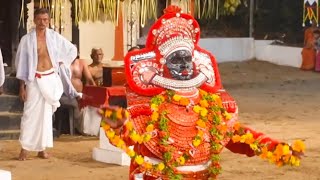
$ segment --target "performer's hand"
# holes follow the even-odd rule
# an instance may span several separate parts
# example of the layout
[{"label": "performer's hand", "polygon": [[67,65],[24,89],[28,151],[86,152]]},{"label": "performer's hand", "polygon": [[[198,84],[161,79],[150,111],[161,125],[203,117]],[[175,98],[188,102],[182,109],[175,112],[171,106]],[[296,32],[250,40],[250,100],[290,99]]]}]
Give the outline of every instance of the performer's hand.
[{"label": "performer's hand", "polygon": [[[102,120],[106,122],[106,123],[110,125],[111,128],[116,129],[117,129],[123,126],[128,117],[127,118],[126,111],[126,110],[122,108],[122,109],[121,113],[122,117],[121,119],[115,119],[117,120],[110,118],[112,117],[108,118],[106,115],[102,115],[103,119]],[[115,111],[121,107],[113,106],[110,106],[102,108],[104,112],[109,110],[110,111]]]},{"label": "performer's hand", "polygon": [[236,112],[237,106],[237,105],[234,99],[224,90],[220,90],[217,92],[220,96],[222,101],[223,107],[228,111],[226,112],[232,113]]},{"label": "performer's hand", "polygon": [[21,87],[19,93],[20,100],[24,102],[27,100],[27,96],[25,87]]},{"label": "performer's hand", "polygon": [[149,84],[154,77],[157,73],[157,70],[153,67],[144,67],[140,69],[139,72],[141,79],[145,84]]},{"label": "performer's hand", "polygon": [[299,152],[292,150],[292,155],[293,155],[298,158],[301,159],[304,155],[304,153],[303,152]]}]

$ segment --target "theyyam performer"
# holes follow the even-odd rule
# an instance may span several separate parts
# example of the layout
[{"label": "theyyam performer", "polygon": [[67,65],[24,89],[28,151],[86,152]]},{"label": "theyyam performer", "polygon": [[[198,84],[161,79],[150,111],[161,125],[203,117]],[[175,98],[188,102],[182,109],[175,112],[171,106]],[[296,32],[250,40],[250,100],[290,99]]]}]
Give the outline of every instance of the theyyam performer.
[{"label": "theyyam performer", "polygon": [[[298,166],[305,147],[302,141],[298,140],[291,144],[271,139],[265,135],[242,125],[238,121],[238,107],[232,97],[223,89],[216,61],[212,54],[198,46],[200,31],[198,23],[191,15],[181,13],[181,9],[176,6],[168,6],[163,16],[159,18],[151,28],[147,38],[146,48],[128,53],[125,58],[126,77],[128,82],[127,94],[128,108],[112,106],[101,108],[100,112],[103,118],[102,126],[111,143],[115,146],[125,151],[131,159],[129,179],[216,179],[221,170],[219,162],[219,155],[224,147],[235,153],[244,154],[248,156],[259,156],[279,166],[286,165],[293,165]],[[133,150],[128,147],[134,145]]]},{"label": "theyyam performer", "polygon": [[63,92],[63,88],[61,80],[58,74],[59,65],[64,64],[68,68],[77,55],[77,50],[74,45],[58,33],[53,30],[48,28],[50,20],[49,10],[41,8],[34,11],[34,22],[36,26],[31,32],[22,37],[18,49],[15,63],[17,72],[16,76],[20,81],[20,90],[19,94],[24,103],[23,115],[21,119],[20,134],[21,151],[19,157],[20,160],[26,160],[27,156],[27,151],[37,151],[40,158],[47,158],[50,156],[44,151],[48,147],[53,147],[52,115],[60,105],[59,100]]}]

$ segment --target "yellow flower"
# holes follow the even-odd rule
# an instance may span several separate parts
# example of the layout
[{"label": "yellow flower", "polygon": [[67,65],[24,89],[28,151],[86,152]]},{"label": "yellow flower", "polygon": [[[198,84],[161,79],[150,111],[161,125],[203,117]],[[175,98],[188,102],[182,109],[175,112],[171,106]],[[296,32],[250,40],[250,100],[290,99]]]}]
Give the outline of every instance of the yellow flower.
[{"label": "yellow flower", "polygon": [[220,96],[216,94],[212,94],[211,96],[215,101],[219,101],[220,100]]},{"label": "yellow flower", "polygon": [[154,104],[151,104],[151,109],[154,111],[158,111],[158,105]]},{"label": "yellow flower", "polygon": [[154,125],[153,124],[149,124],[146,128],[147,133],[148,132],[152,132],[154,129]]},{"label": "yellow flower", "polygon": [[115,136],[115,132],[111,130],[109,130],[106,132],[106,136],[110,139],[114,137]]},{"label": "yellow flower", "polygon": [[290,154],[291,150],[290,152],[290,149],[288,145],[284,145],[282,148],[284,149],[282,149],[283,155],[287,155]]},{"label": "yellow flower", "polygon": [[200,145],[201,144],[201,140],[199,139],[194,139],[192,142],[192,144],[196,147]]},{"label": "yellow flower", "polygon": [[127,152],[128,156],[132,158],[133,157],[135,156],[135,151],[131,149],[130,148]]},{"label": "yellow flower", "polygon": [[305,143],[304,145],[303,141],[299,140],[297,140],[293,143],[292,148],[293,150],[297,152],[304,152],[305,150]]},{"label": "yellow flower", "polygon": [[116,147],[123,149],[122,148],[124,147],[125,143],[121,138],[116,145]]},{"label": "yellow flower", "polygon": [[133,129],[133,123],[130,121],[128,121],[125,125],[125,127],[128,129],[126,130],[132,131]]},{"label": "yellow flower", "polygon": [[180,105],[185,106],[189,105],[190,103],[189,99],[185,98],[181,98],[179,102]]},{"label": "yellow flower", "polygon": [[207,108],[209,105],[207,100],[200,100],[200,103],[201,107]]},{"label": "yellow flower", "polygon": [[157,165],[157,169],[160,171],[162,171],[165,167],[164,163],[160,162],[162,163],[160,163]]},{"label": "yellow flower", "polygon": [[110,125],[107,124],[103,125],[103,127],[104,131],[108,131],[110,129]]},{"label": "yellow flower", "polygon": [[152,164],[150,163],[144,162],[146,163],[143,163],[144,168],[148,170],[152,169]]},{"label": "yellow flower", "polygon": [[208,94],[206,91],[200,89],[199,92],[202,97]]},{"label": "yellow flower", "polygon": [[258,145],[255,143],[251,144],[250,143],[250,148],[255,151],[258,150]]},{"label": "yellow flower", "polygon": [[176,94],[173,96],[173,100],[178,102],[182,97],[179,95]]},{"label": "yellow flower", "polygon": [[206,127],[206,124],[203,120],[199,119],[196,123],[199,127],[204,128]]},{"label": "yellow flower", "polygon": [[122,108],[118,108],[116,111],[116,115],[117,119],[122,119],[123,118],[122,113]]},{"label": "yellow flower", "polygon": [[143,137],[143,142],[147,142],[150,141],[151,137],[151,135],[149,134],[145,134]]},{"label": "yellow flower", "polygon": [[253,138],[253,134],[251,133],[247,133],[246,136],[245,143],[247,144],[251,144],[256,140]]},{"label": "yellow flower", "polygon": [[232,140],[234,143],[239,142],[240,142],[241,138],[239,135],[234,135],[232,138]]},{"label": "yellow flower", "polygon": [[197,134],[198,136],[202,138],[204,134],[204,132],[200,130],[199,130]]},{"label": "yellow flower", "polygon": [[200,112],[200,115],[204,117],[207,116],[208,112],[208,110],[204,108],[202,108]]},{"label": "yellow flower", "polygon": [[165,97],[163,95],[159,95],[159,97],[161,100],[161,102],[164,102],[165,101]]},{"label": "yellow flower", "polygon": [[125,111],[125,118],[128,118],[129,117],[129,113],[126,109]]},{"label": "yellow flower", "polygon": [[110,118],[110,117],[112,113],[112,111],[110,110],[106,110],[105,113],[105,117]]},{"label": "yellow flower", "polygon": [[157,121],[159,117],[159,113],[155,111],[154,111],[151,116],[151,120],[153,121]]},{"label": "yellow flower", "polygon": [[197,113],[200,113],[200,111],[202,108],[198,105],[197,105],[193,107],[193,111]]},{"label": "yellow flower", "polygon": [[182,156],[180,156],[177,160],[177,161],[180,165],[184,165],[185,163],[185,158]]},{"label": "yellow flower", "polygon": [[233,116],[229,113],[225,111],[224,114],[223,114],[226,120],[230,120],[232,117]]},{"label": "yellow flower", "polygon": [[263,159],[267,159],[268,157],[268,150],[267,146],[263,146],[263,149],[262,147],[260,157]]},{"label": "yellow flower", "polygon": [[134,142],[138,142],[140,140],[138,139],[142,139],[141,138],[139,134],[138,135],[135,131],[131,133],[130,137]]},{"label": "yellow flower", "polygon": [[240,142],[243,143],[246,141],[247,137],[246,133],[244,136],[243,134],[240,138]]},{"label": "yellow flower", "polygon": [[294,156],[291,156],[290,160],[290,164],[294,166],[299,166],[300,164],[300,160]]},{"label": "yellow flower", "polygon": [[139,165],[143,164],[144,160],[144,158],[140,155],[139,155],[135,157],[135,162]]}]

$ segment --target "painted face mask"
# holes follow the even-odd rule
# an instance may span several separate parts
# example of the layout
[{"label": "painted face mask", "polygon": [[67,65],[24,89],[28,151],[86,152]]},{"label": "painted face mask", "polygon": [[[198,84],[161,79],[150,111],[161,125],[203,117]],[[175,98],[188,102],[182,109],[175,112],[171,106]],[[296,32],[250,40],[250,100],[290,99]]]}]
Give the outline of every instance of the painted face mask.
[{"label": "painted face mask", "polygon": [[170,54],[166,59],[166,65],[172,77],[173,78],[177,80],[190,80],[193,74],[193,70],[192,55],[189,51],[183,50],[179,50]]}]

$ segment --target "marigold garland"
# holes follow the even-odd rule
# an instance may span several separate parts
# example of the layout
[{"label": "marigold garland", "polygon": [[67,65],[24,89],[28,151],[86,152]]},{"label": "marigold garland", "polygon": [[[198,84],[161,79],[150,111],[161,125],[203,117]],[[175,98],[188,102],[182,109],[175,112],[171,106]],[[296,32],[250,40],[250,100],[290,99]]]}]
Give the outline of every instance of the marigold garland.
[{"label": "marigold garland", "polygon": [[[299,158],[293,154],[293,151],[303,153],[305,149],[304,143],[300,140],[295,141],[292,146],[284,143],[278,144],[274,150],[268,150],[268,144],[259,143],[259,139],[254,138],[252,133],[244,131],[240,123],[233,124],[233,131],[228,130],[227,122],[232,118],[231,114],[224,110],[221,99],[217,94],[210,94],[202,90],[199,91],[201,99],[198,104],[194,104],[188,99],[180,96],[173,91],[169,90],[164,94],[157,95],[150,100],[150,107],[153,111],[146,127],[145,133],[139,134],[134,128],[132,121],[127,121],[125,126],[129,133],[130,139],[139,144],[150,141],[152,137],[152,133],[157,125],[162,133],[162,137],[159,144],[169,147],[167,152],[163,154],[163,161],[157,164],[152,164],[144,160],[144,157],[128,147],[125,142],[118,133],[102,120],[101,125],[105,131],[110,143],[121,149],[140,166],[141,170],[147,171],[159,175],[164,174],[168,175],[170,179],[181,179],[182,175],[175,173],[174,168],[178,166],[182,166],[191,158],[189,152],[185,152],[179,157],[173,159],[172,155],[175,149],[170,142],[170,134],[168,128],[168,124],[169,120],[166,116],[166,111],[159,113],[159,106],[166,101],[190,108],[190,106],[195,113],[199,114],[199,118],[196,122],[198,131],[196,136],[192,139],[192,146],[197,147],[205,140],[203,129],[209,130],[211,136],[210,138],[211,150],[218,153],[222,148],[221,141],[229,137],[234,143],[239,142],[248,144],[252,150],[263,159],[266,159],[279,166],[286,165],[290,165],[299,166],[300,162]],[[119,120],[123,118],[122,113],[128,118],[130,114],[124,109],[121,108],[113,110],[100,109],[101,115],[112,120]],[[221,167],[219,163],[220,158],[219,154],[213,153],[210,158],[211,162],[209,169],[210,177],[214,178],[221,173]]]}]

